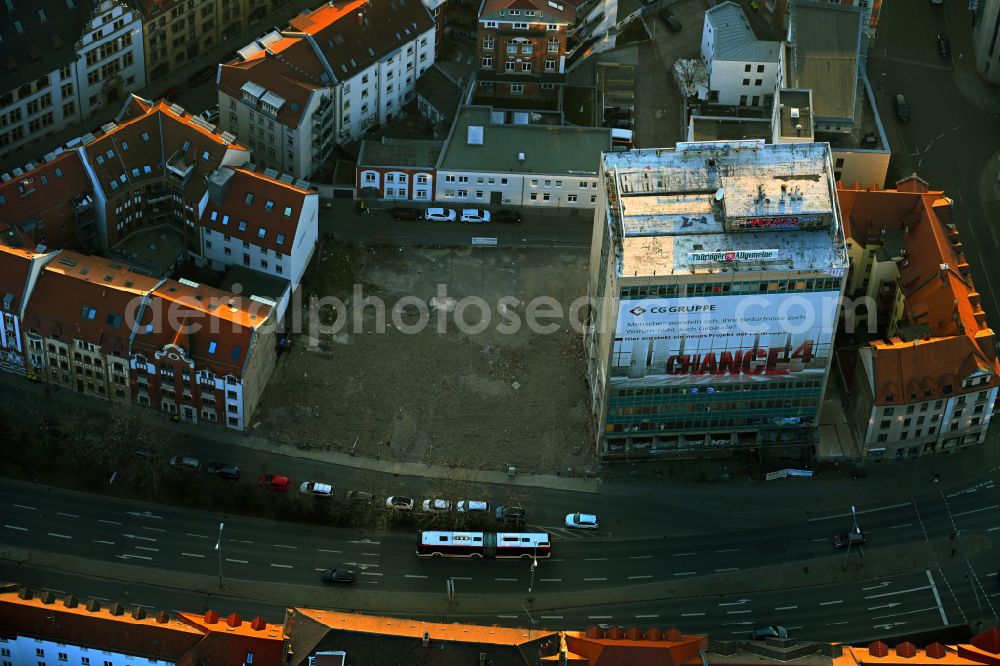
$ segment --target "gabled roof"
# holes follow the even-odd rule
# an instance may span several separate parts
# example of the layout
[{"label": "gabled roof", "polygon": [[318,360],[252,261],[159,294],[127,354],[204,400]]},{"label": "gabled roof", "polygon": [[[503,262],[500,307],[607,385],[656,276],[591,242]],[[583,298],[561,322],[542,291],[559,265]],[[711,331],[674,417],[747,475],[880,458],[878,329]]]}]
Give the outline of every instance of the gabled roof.
[{"label": "gabled roof", "polygon": [[143,298],[159,283],[160,279],[133,272],[128,265],[100,257],[80,255],[74,252],[63,251],[54,257],[42,270],[28,303],[25,324],[47,338],[56,336],[64,342],[79,339],[98,345],[104,353],[126,358],[134,317]]},{"label": "gabled roof", "polygon": [[[516,20],[537,23],[553,23],[574,24],[576,20],[576,8],[581,2],[568,1],[564,2],[549,2],[549,0],[485,0],[480,13],[480,20]],[[509,10],[517,10],[521,12],[520,17],[512,17],[508,14],[501,15],[501,11],[509,12]],[[541,13],[532,17],[524,17],[524,10],[533,10]]]},{"label": "gabled roof", "polygon": [[31,272],[32,263],[36,261],[44,261],[53,256],[27,250],[0,245],[0,309],[7,305],[11,312],[20,314],[26,304],[28,280]]},{"label": "gabled roof", "polygon": [[114,197],[155,178],[162,178],[169,163],[185,170],[189,165],[193,172],[184,190],[192,198],[199,198],[204,191],[206,178],[223,163],[229,151],[249,152],[247,148],[232,142],[201,124],[179,108],[164,102],[160,102],[147,108],[145,113],[137,115],[144,105],[128,103],[123,111],[123,122],[85,146],[84,151],[100,187],[108,198]]},{"label": "gabled roof", "polygon": [[248,654],[253,653],[252,663],[266,665],[281,664],[283,655],[283,624],[269,624],[260,617],[249,620],[245,620],[235,613],[223,618],[211,610],[203,614],[179,612],[177,619],[200,630],[206,636],[197,647],[197,657],[204,666],[243,666],[250,663],[247,658]]},{"label": "gabled roof", "polygon": [[307,198],[319,196],[315,192],[241,168],[234,169],[222,168],[215,178],[226,183],[219,188],[226,190],[220,201],[211,195],[201,218],[201,224],[207,228],[282,254],[290,254]]},{"label": "gabled roof", "polygon": [[713,27],[715,38],[714,57],[718,60],[724,60],[750,62],[779,62],[781,42],[758,40],[747,19],[742,8],[730,0],[728,0],[704,12],[706,17]]},{"label": "gabled roof", "polygon": [[152,293],[148,305],[143,310],[136,329],[133,351],[148,353],[158,351],[171,344],[179,346],[195,363],[196,367],[210,369],[217,375],[233,374],[239,378],[255,339],[255,334],[270,318],[273,309],[272,305],[234,295],[230,292],[195,283],[164,280]]},{"label": "gabled roof", "polygon": [[793,0],[791,7],[793,33],[791,37],[793,55],[789,67],[790,88],[812,88],[814,101],[813,118],[820,119],[854,120],[858,84],[861,41],[863,37],[863,14],[859,7],[809,0]]},{"label": "gabled roof", "polygon": [[[573,631],[563,632],[567,651],[578,657],[582,663],[594,666],[678,666],[687,663],[702,663],[698,651],[707,648],[707,638],[703,635],[685,635],[676,629],[662,630],[655,628],[643,631],[636,628],[624,629],[615,626],[606,630],[599,627],[592,627],[585,632]],[[558,657],[550,657],[551,662],[558,663]]]},{"label": "gabled roof", "polygon": [[0,221],[22,229],[29,238],[37,239],[44,233],[46,244],[61,246],[75,238],[75,214],[73,202],[92,193],[90,182],[80,157],[76,150],[63,153],[25,173],[0,184]]},{"label": "gabled roof", "polygon": [[95,3],[91,0],[34,0],[30,2],[8,2],[3,17],[0,21],[0,69],[3,73],[4,82],[1,86],[0,94],[19,88],[76,60],[75,46],[82,35],[85,25],[93,13]]}]

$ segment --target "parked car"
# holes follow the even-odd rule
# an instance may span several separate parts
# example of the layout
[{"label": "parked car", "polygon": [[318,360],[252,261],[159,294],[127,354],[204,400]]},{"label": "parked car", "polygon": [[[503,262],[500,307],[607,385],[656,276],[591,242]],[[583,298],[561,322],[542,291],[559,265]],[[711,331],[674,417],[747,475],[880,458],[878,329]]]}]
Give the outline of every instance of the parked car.
[{"label": "parked car", "polygon": [[668,28],[672,32],[680,32],[682,28],[680,21],[667,9],[659,11],[658,15],[660,19]]},{"label": "parked car", "polygon": [[211,462],[206,467],[206,471],[210,474],[231,480],[239,480],[240,476],[240,468],[237,466],[232,464],[219,462]]},{"label": "parked car", "polygon": [[897,94],[894,99],[894,105],[897,116],[901,122],[908,122],[910,119],[910,111],[905,97],[901,94]]},{"label": "parked car", "polygon": [[368,492],[351,490],[346,493],[346,500],[351,501],[365,503],[371,503],[375,501],[376,497],[374,494]]},{"label": "parked car", "polygon": [[457,511],[463,513],[470,512],[487,512],[490,510],[490,506],[486,501],[472,500],[462,500],[457,503]]},{"label": "parked car", "polygon": [[420,209],[407,207],[393,207],[390,212],[391,217],[395,219],[406,220],[417,220],[421,218],[422,212]]},{"label": "parked car", "polygon": [[424,211],[423,219],[434,222],[454,222],[457,217],[456,211],[448,208],[429,208]]},{"label": "parked car", "polygon": [[785,627],[779,625],[755,626],[751,633],[751,640],[763,640],[770,637],[781,638],[788,638],[788,633]]},{"label": "parked car", "polygon": [[169,461],[171,466],[178,468],[196,472],[201,470],[201,462],[196,458],[188,456],[175,456]]},{"label": "parked car", "polygon": [[522,221],[522,217],[520,213],[516,211],[505,209],[494,212],[493,218],[496,222],[503,223],[509,223],[520,224]]},{"label": "parked car", "polygon": [[936,40],[937,42],[937,48],[938,52],[941,57],[946,57],[950,56],[950,43],[947,35],[941,34],[937,34]]},{"label": "parked car", "polygon": [[325,569],[321,575],[321,581],[325,583],[353,583],[356,579],[355,573],[353,571],[345,569]]},{"label": "parked car", "polygon": [[525,518],[526,512],[522,507],[510,506],[498,506],[495,511],[495,517],[497,521],[504,522],[522,522]]},{"label": "parked car", "polygon": [[198,114],[200,118],[211,124],[217,124],[219,120],[219,113],[218,104],[213,106]]},{"label": "parked car", "polygon": [[319,482],[307,482],[302,483],[300,486],[300,492],[304,494],[308,494],[319,497],[331,497],[333,492],[332,485]]},{"label": "parked car", "polygon": [[199,69],[190,75],[187,79],[187,83],[193,86],[209,80],[217,73],[217,65],[207,65]]},{"label": "parked car", "polygon": [[862,531],[858,530],[847,533],[836,534],[833,539],[833,547],[836,549],[841,549],[849,546],[854,547],[864,545],[866,542],[866,536]]},{"label": "parked car", "polygon": [[183,92],[179,87],[173,86],[164,90],[158,95],[158,99],[163,99],[172,102],[179,98]]},{"label": "parked car", "polygon": [[413,499],[411,498],[399,496],[389,496],[386,501],[386,506],[391,509],[405,511],[409,511],[413,510],[415,503]]},{"label": "parked car", "polygon": [[451,501],[442,499],[425,499],[422,504],[422,510],[425,512],[446,512],[452,510],[453,506]]},{"label": "parked car", "polygon": [[258,485],[265,489],[280,492],[286,492],[290,486],[290,481],[287,476],[272,474],[261,474],[258,478]]},{"label": "parked car", "polygon": [[489,223],[491,220],[491,215],[489,211],[481,209],[463,209],[460,221],[463,223]]},{"label": "parked car", "polygon": [[566,514],[565,523],[567,527],[583,529],[599,529],[599,520],[597,516],[593,514],[576,513]]}]

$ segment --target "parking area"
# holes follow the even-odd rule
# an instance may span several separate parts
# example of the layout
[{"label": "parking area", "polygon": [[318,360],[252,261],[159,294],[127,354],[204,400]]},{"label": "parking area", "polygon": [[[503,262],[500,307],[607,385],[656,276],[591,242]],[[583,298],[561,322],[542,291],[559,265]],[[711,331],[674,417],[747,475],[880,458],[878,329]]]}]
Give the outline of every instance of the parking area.
[{"label": "parking area", "polygon": [[332,305],[310,311],[306,299],[302,333],[297,336],[291,352],[284,354],[265,392],[256,427],[275,440],[291,445],[305,443],[374,458],[444,464],[465,468],[501,470],[511,463],[522,471],[555,473],[570,467],[581,470],[594,464],[581,338],[565,317],[534,318],[548,330],[528,323],[530,313],[559,307],[566,312],[574,299],[586,293],[586,268],[589,256],[585,249],[507,249],[501,248],[357,247],[326,244],[306,281],[307,294],[344,304],[339,311]]}]

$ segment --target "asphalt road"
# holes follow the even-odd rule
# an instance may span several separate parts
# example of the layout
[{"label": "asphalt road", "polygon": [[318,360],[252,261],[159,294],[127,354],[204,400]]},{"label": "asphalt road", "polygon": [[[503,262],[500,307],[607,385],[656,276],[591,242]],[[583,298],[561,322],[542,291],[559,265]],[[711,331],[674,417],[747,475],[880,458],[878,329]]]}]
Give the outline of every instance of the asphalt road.
[{"label": "asphalt road", "polygon": [[[915,173],[955,201],[955,216],[977,289],[982,293],[988,321],[995,330],[1000,326],[1000,298],[994,282],[1000,254],[1000,233],[987,217],[980,199],[979,186],[984,167],[990,158],[1000,147],[1000,116],[994,111],[984,110],[963,96],[956,82],[956,68],[967,68],[971,52],[970,21],[965,0],[946,0],[943,7],[924,2],[894,0],[883,3],[876,42],[869,56],[868,73],[877,97],[877,104],[892,148],[897,178]],[[895,115],[892,101],[896,93],[902,93],[908,101],[912,119],[902,124]],[[950,36],[951,56],[945,59],[938,55],[935,36],[940,33]],[[890,174],[889,188],[894,185]]]}]

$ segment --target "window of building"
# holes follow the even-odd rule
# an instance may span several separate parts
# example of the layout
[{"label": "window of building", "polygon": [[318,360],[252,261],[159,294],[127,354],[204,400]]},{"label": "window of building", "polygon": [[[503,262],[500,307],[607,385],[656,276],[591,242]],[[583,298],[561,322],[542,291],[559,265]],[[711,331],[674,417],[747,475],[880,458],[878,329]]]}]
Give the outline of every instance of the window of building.
[{"label": "window of building", "polygon": [[751,65],[746,63],[744,71],[747,73],[751,72]]},{"label": "window of building", "polygon": [[761,86],[763,82],[762,79],[756,79],[754,85],[757,86]]},{"label": "window of building", "polygon": [[757,68],[757,73],[763,73],[765,68],[764,65],[758,65]]},{"label": "window of building", "polygon": [[519,95],[523,94],[524,90],[524,85],[519,83],[514,83],[516,84],[511,84],[511,91],[510,89],[511,94]]},{"label": "window of building", "polygon": [[742,80],[742,85],[747,86],[749,86],[750,82],[750,78],[746,78]]}]

